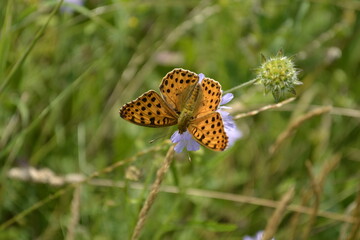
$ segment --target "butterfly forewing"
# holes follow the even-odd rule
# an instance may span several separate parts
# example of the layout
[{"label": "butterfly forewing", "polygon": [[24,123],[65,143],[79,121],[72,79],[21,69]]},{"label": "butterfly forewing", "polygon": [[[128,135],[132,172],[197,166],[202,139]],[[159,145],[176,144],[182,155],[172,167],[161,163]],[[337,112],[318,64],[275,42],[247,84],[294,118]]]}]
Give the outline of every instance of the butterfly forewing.
[{"label": "butterfly forewing", "polygon": [[177,115],[164,101],[159,94],[152,90],[150,90],[139,97],[135,100],[124,105],[120,110],[120,116],[126,120],[141,126],[154,127],[160,127],[171,126],[177,124]]},{"label": "butterfly forewing", "polygon": [[216,81],[212,79],[208,78],[204,78],[201,83],[202,95],[201,103],[200,103],[199,107],[194,115],[198,118],[200,118],[208,113],[216,111],[220,103],[221,99],[221,85]]},{"label": "butterfly forewing", "polygon": [[178,113],[180,113],[182,109],[184,95],[189,91],[191,86],[195,85],[198,80],[198,75],[190,71],[178,68],[168,73],[163,79],[160,85],[160,90],[163,96],[165,101]]},{"label": "butterfly forewing", "polygon": [[223,121],[220,114],[217,112],[213,112],[191,122],[188,128],[188,130],[193,136],[197,142],[206,147],[213,150],[218,151],[223,151],[227,147],[228,143],[228,138],[225,132],[224,127]]}]

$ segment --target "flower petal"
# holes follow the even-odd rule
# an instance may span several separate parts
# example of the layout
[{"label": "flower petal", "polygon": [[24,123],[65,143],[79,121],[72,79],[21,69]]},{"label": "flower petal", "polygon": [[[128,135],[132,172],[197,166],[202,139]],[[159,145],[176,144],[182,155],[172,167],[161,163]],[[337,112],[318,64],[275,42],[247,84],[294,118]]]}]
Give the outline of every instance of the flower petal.
[{"label": "flower petal", "polygon": [[229,139],[228,146],[228,147],[232,146],[235,142],[237,140],[242,137],[242,132],[239,130],[238,130],[236,125],[231,115],[227,112],[220,109],[216,111],[219,112],[223,120],[224,124],[224,129]]},{"label": "flower petal", "polygon": [[200,144],[193,139],[190,139],[193,141],[189,141],[187,145],[187,151],[198,151],[200,148]]},{"label": "flower petal", "polygon": [[202,73],[201,73],[199,74],[198,75],[199,79],[198,82],[201,83],[202,81],[205,77],[206,76]]},{"label": "flower petal", "polygon": [[70,5],[75,5],[82,6],[84,4],[84,0],[64,0],[64,3],[62,7],[61,5],[61,12],[70,13],[72,13],[74,11],[74,7]]},{"label": "flower petal", "polygon": [[253,238],[249,236],[246,236],[242,239],[245,240],[256,240],[254,239]]},{"label": "flower petal", "polygon": [[232,109],[232,107],[226,106],[220,106],[219,109]]},{"label": "flower petal", "polygon": [[185,147],[186,147],[187,151],[196,151],[200,149],[200,144],[198,143],[193,139],[191,134],[187,131],[181,134],[180,135],[179,131],[176,131],[171,137],[171,141],[174,143],[176,143],[174,150],[178,153],[182,152]]},{"label": "flower petal", "polygon": [[[261,240],[263,236],[264,231],[260,231],[256,234],[257,235],[253,237],[249,236],[246,236],[242,239],[245,240]],[[270,239],[273,240],[275,240],[275,238]]]},{"label": "flower petal", "polygon": [[179,131],[175,131],[173,135],[171,137],[171,141],[174,143],[179,143],[177,142],[181,141],[181,137]]},{"label": "flower petal", "polygon": [[259,231],[256,235],[256,240],[261,240],[261,239],[263,235],[264,231]]},{"label": "flower petal", "polygon": [[235,127],[236,128],[226,128],[225,126],[225,131],[228,137],[228,147],[232,146],[236,141],[242,137],[242,132]]},{"label": "flower petal", "polygon": [[235,96],[231,93],[228,93],[223,96],[222,97],[220,104],[221,105],[223,105],[229,103],[234,97]]},{"label": "flower petal", "polygon": [[185,147],[186,143],[184,141],[180,141],[179,144],[178,142],[174,148],[175,152],[180,153],[182,152]]}]

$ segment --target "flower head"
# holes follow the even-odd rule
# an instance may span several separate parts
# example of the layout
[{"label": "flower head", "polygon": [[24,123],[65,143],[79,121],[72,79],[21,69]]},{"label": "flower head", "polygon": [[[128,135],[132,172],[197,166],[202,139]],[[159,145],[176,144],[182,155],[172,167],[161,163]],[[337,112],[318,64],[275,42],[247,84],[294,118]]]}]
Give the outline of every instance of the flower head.
[{"label": "flower head", "polygon": [[[224,128],[225,132],[228,137],[228,146],[230,146],[238,139],[242,136],[242,133],[238,130],[232,117],[229,113],[222,109],[228,109],[231,107],[221,106],[226,104],[232,100],[234,96],[230,93],[229,93],[222,96],[219,108],[216,111],[220,113],[224,124]],[[183,151],[184,147],[188,151],[196,151],[200,149],[200,145],[192,136],[188,131],[181,133],[177,130],[171,137],[171,141],[176,144],[174,150],[179,153]],[[199,76],[199,84],[204,79],[205,75],[201,73],[197,76]]]},{"label": "flower head", "polygon": [[263,64],[257,69],[256,83],[264,85],[265,89],[265,94],[271,91],[274,98],[277,102],[278,101],[285,96],[285,92],[289,92],[293,94],[297,94],[296,93],[294,86],[303,84],[298,79],[299,70],[295,68],[294,64],[291,58],[282,55],[284,54],[280,50],[277,55],[273,57],[267,59],[262,55]]},{"label": "flower head", "polygon": [[185,147],[187,150],[188,151],[196,151],[200,149],[200,144],[194,140],[191,134],[187,131],[181,134],[180,135],[179,131],[176,131],[171,137],[171,141],[174,143],[176,143],[174,150],[178,153],[182,152]]},{"label": "flower head", "polygon": [[223,120],[224,124],[224,128],[227,135],[229,139],[228,147],[233,145],[235,141],[242,137],[242,134],[240,130],[238,130],[236,125],[231,115],[227,112],[222,109],[231,109],[231,107],[221,106],[231,101],[234,97],[232,93],[228,93],[223,96],[221,101],[220,106],[217,111],[218,112],[219,112]]},{"label": "flower head", "polygon": [[84,4],[84,0],[64,0],[64,6],[61,7],[61,10],[62,12],[71,13],[74,11],[74,7],[75,5],[82,6]]},{"label": "flower head", "polygon": [[[262,240],[263,235],[264,231],[259,231],[254,237],[246,236],[242,239],[244,240]],[[272,240],[275,240],[275,238],[272,238]]]}]

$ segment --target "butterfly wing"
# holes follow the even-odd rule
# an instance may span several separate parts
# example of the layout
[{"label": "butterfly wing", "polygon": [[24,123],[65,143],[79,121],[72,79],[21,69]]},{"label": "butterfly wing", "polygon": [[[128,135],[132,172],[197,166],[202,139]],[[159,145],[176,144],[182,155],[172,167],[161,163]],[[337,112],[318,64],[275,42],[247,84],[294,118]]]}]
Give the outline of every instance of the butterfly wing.
[{"label": "butterfly wing", "polygon": [[169,105],[171,107],[179,114],[183,108],[184,99],[191,88],[191,86],[194,86],[197,82],[199,78],[197,74],[190,71],[179,68],[177,68],[168,73],[163,79],[159,87],[164,99]]},{"label": "butterfly wing", "polygon": [[201,83],[201,87],[202,99],[201,103],[194,115],[198,118],[200,118],[208,113],[216,111],[220,103],[221,99],[221,87],[220,83],[212,79],[208,78],[204,78]]},{"label": "butterfly wing", "polygon": [[195,140],[202,145],[212,150],[217,151],[223,151],[227,147],[228,143],[228,137],[225,132],[224,127],[223,121],[220,114],[217,112],[213,112],[200,118],[193,120],[188,127],[188,131],[192,134]]},{"label": "butterfly wing", "polygon": [[133,101],[126,104],[120,109],[120,116],[124,119],[135,124],[143,126],[152,127],[160,127],[171,126],[177,124],[177,114],[167,105],[159,94],[152,90],[150,90],[142,95],[138,98]]}]

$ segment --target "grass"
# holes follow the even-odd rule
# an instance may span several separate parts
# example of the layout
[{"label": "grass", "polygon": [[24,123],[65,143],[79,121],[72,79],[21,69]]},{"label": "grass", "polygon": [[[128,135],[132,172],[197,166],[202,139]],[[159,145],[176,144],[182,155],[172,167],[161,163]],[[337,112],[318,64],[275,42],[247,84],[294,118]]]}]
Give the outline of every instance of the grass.
[{"label": "grass", "polygon": [[[138,220],[138,216],[147,198],[170,145],[168,139],[175,129],[153,129],[133,125],[119,118],[118,108],[151,88],[157,91],[162,77],[174,68],[179,67],[203,74],[220,82],[224,91],[235,88],[232,112],[244,136],[231,148],[219,154],[203,148],[199,151],[175,155],[143,225],[139,233],[140,239],[239,239],[265,229],[267,234],[275,233],[275,239],[334,239],[359,240],[360,207],[359,186],[360,149],[360,112],[359,55],[360,49],[359,6],[358,1],[248,1],[87,1],[81,6],[61,3],[74,8],[67,13],[58,1],[4,1],[0,2],[0,138],[1,184],[0,239],[130,239]],[[280,48],[286,56],[292,56],[304,85],[296,87],[297,97],[292,102],[276,107],[271,94],[264,95],[262,86],[245,83],[255,78],[255,69],[261,65],[260,53],[268,57],[275,56]]]}]

